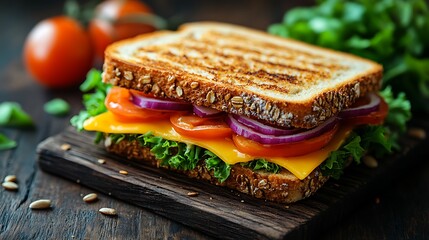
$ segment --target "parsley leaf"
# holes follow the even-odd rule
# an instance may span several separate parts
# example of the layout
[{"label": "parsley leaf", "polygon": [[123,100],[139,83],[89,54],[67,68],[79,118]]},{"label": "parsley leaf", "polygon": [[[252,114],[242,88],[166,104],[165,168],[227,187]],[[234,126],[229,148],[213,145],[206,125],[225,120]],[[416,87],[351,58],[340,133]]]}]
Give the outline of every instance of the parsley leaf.
[{"label": "parsley leaf", "polygon": [[399,93],[397,97],[395,98],[391,88],[391,86],[387,86],[384,90],[379,93],[384,99],[389,106],[389,112],[385,122],[389,127],[401,132],[405,132],[406,128],[406,123],[410,120],[412,115],[411,112],[411,106],[410,102],[406,98],[403,92]]},{"label": "parsley leaf", "polygon": [[10,139],[5,135],[0,133],[0,150],[6,150],[11,149],[16,147],[17,145],[16,141]]},{"label": "parsley leaf", "polygon": [[0,126],[13,127],[33,127],[34,125],[32,118],[21,108],[20,104],[19,104],[15,102],[4,102],[0,104]]},{"label": "parsley leaf", "polygon": [[102,113],[107,111],[104,102],[107,94],[111,87],[110,83],[109,85],[102,82],[101,71],[95,69],[91,69],[88,73],[84,82],[80,86],[80,90],[84,92],[92,91],[91,93],[87,93],[83,95],[83,103],[86,109],[82,111],[77,115],[73,116],[70,121],[71,125],[75,127],[77,130],[82,131],[83,129],[83,124],[85,120],[92,116],[95,116]]},{"label": "parsley leaf", "polygon": [[373,60],[382,64],[385,70],[383,82],[384,86],[391,85],[394,93],[405,92],[409,98],[415,111],[429,112],[429,65],[429,9],[426,0],[381,0],[377,1],[359,0],[319,0],[315,6],[307,7],[299,7],[288,10],[285,14],[282,22],[270,25],[267,32],[280,36],[297,39],[321,46],[352,53]]},{"label": "parsley leaf", "polygon": [[65,100],[58,98],[56,98],[44,104],[44,110],[49,114],[57,116],[63,116],[68,114],[70,110],[70,106]]}]

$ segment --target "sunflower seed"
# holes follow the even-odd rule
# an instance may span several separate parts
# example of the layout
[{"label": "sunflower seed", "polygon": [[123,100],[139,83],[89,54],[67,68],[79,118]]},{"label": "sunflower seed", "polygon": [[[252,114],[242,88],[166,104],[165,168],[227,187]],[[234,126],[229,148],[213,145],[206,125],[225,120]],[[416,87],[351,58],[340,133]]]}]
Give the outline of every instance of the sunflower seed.
[{"label": "sunflower seed", "polygon": [[100,207],[99,212],[105,215],[116,216],[117,214],[116,210],[112,208],[101,208]]},{"label": "sunflower seed", "polygon": [[231,97],[231,93],[230,95],[229,93],[224,96],[225,101],[228,101]]},{"label": "sunflower seed", "polygon": [[151,83],[152,79],[151,81],[151,76],[149,75],[144,75],[139,78],[139,82],[144,83],[142,84],[147,84]]},{"label": "sunflower seed", "polygon": [[194,89],[198,88],[199,84],[198,82],[192,82],[190,85],[192,89]]},{"label": "sunflower seed", "polygon": [[18,185],[16,183],[8,181],[2,183],[3,188],[10,191],[14,191],[18,189]]},{"label": "sunflower seed", "polygon": [[97,194],[93,193],[89,193],[91,194],[88,194],[83,197],[83,201],[88,202],[92,202],[97,200],[98,198]]},{"label": "sunflower seed", "polygon": [[167,79],[168,82],[171,83],[175,81],[176,77],[174,75],[170,75]]},{"label": "sunflower seed", "polygon": [[115,74],[118,78],[121,74],[121,73],[119,69],[117,68],[115,68],[114,71]]},{"label": "sunflower seed", "polygon": [[235,96],[231,98],[231,102],[234,107],[237,108],[241,108],[243,105],[243,98],[239,96]]},{"label": "sunflower seed", "polygon": [[131,80],[129,81],[133,80],[134,77],[132,72],[130,71],[124,71],[124,78],[127,80]]},{"label": "sunflower seed", "polygon": [[62,150],[67,151],[71,149],[71,145],[69,144],[62,144],[60,147]]},{"label": "sunflower seed", "polygon": [[199,193],[197,192],[189,192],[188,191],[187,196],[194,197],[199,195]]},{"label": "sunflower seed", "polygon": [[120,170],[119,173],[124,175],[128,175],[128,172],[124,170]]},{"label": "sunflower seed", "polygon": [[160,92],[160,88],[156,83],[152,85],[152,92],[156,94],[158,94]]},{"label": "sunflower seed", "polygon": [[4,178],[4,182],[16,182],[17,181],[17,177],[14,175],[9,175]]},{"label": "sunflower seed", "polygon": [[378,167],[378,162],[373,156],[367,155],[363,157],[363,162],[366,166],[370,168],[374,168]]},{"label": "sunflower seed", "polygon": [[409,136],[413,137],[417,139],[424,140],[426,137],[426,133],[424,129],[418,128],[409,128],[407,132]]},{"label": "sunflower seed", "polygon": [[179,86],[177,86],[176,89],[177,96],[181,97],[183,95],[183,91],[181,87]]},{"label": "sunflower seed", "polygon": [[46,209],[51,207],[51,200],[47,199],[42,199],[34,201],[29,205],[30,210],[31,209]]},{"label": "sunflower seed", "polygon": [[212,90],[208,92],[206,96],[206,100],[210,103],[214,103],[216,99],[216,98],[215,94]]}]

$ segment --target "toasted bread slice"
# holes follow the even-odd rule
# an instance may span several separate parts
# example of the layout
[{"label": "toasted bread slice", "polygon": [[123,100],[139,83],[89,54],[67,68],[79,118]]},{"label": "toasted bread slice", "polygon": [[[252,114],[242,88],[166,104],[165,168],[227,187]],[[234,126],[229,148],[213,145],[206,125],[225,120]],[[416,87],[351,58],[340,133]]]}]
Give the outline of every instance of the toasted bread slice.
[{"label": "toasted bread slice", "polygon": [[[194,170],[183,170],[169,169],[181,173],[189,177],[207,181],[213,184],[223,186],[258,198],[281,203],[291,203],[309,197],[319,189],[329,178],[322,175],[319,169],[316,169],[308,176],[305,179],[301,180],[285,169],[278,173],[271,173],[260,170],[255,171],[240,164],[231,165],[231,174],[222,184],[214,175],[213,171],[208,170],[205,165],[205,161],[200,161]],[[157,167],[161,167],[153,154],[148,147],[141,147],[137,140],[129,141],[125,139],[116,143],[110,142],[105,148],[110,152],[122,156],[125,160],[129,159],[140,160],[145,164],[149,164]]]},{"label": "toasted bread slice", "polygon": [[104,68],[103,81],[111,84],[143,91],[159,97],[178,99],[228,112],[247,116],[276,126],[310,128],[316,126],[337,113],[353,104],[357,98],[380,88],[382,76],[382,67],[374,62],[351,55],[321,48],[289,39],[273,36],[263,32],[229,24],[209,22],[184,24],[177,32],[162,31],[139,36],[112,44],[106,50]]}]

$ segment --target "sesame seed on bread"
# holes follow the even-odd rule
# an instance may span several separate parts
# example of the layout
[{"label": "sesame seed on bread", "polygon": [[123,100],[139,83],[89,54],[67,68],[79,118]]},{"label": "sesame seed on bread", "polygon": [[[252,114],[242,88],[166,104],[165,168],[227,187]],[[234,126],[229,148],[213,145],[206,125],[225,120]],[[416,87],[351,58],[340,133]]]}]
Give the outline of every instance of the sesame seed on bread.
[{"label": "sesame seed on bread", "polygon": [[117,42],[108,47],[105,54],[103,81],[115,85],[151,93],[158,97],[181,100],[231,113],[244,115],[276,126],[308,128],[315,127],[340,111],[350,106],[361,96],[380,88],[383,70],[381,65],[352,55],[314,46],[293,40],[270,35],[264,32],[230,24],[211,22],[186,23],[177,31],[160,31]]}]

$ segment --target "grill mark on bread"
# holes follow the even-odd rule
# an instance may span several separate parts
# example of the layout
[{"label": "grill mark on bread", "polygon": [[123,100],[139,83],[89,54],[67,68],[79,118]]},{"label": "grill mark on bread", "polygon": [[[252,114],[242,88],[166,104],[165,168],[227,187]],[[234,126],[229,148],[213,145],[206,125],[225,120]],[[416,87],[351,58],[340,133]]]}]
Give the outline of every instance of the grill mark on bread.
[{"label": "grill mark on bread", "polygon": [[[279,56],[285,59],[289,59],[296,60],[296,56],[306,56],[305,61],[313,60],[311,62],[307,62],[319,67],[338,70],[341,69],[346,69],[346,67],[339,64],[331,64],[328,62],[317,62],[316,59],[327,59],[326,56],[322,56],[318,54],[314,54],[304,51],[302,51],[289,47],[272,43],[265,42],[259,41],[256,39],[251,39],[250,44],[242,44],[249,41],[245,38],[237,34],[231,33],[225,34],[221,34],[217,32],[207,32],[208,37],[199,39],[191,38],[185,43],[183,45],[187,43],[197,44],[199,43],[204,45],[206,49],[212,46],[218,45],[220,43],[211,39],[216,39],[216,38],[232,40],[233,41],[224,41],[227,43],[222,43],[222,47],[227,48],[232,48],[247,53],[253,53],[257,55],[265,55],[270,57],[274,57],[278,58]],[[275,54],[266,54],[267,49],[276,52]],[[231,42],[236,42],[241,43],[241,45],[229,44]],[[258,47],[263,49],[265,52],[263,53],[257,49]],[[287,55],[283,53],[288,53]]]},{"label": "grill mark on bread", "polygon": [[[286,86],[285,81],[296,86],[292,87],[295,88],[298,86],[305,87],[303,83],[308,84],[316,80],[320,80],[331,77],[330,76],[329,72],[313,70],[290,65],[276,63],[268,61],[266,62],[261,61],[254,58],[250,59],[246,59],[242,56],[225,54],[224,52],[216,50],[213,54],[218,58],[222,59],[214,63],[211,57],[203,54],[207,54],[206,49],[201,47],[191,46],[184,51],[183,49],[179,52],[196,52],[203,57],[193,58],[187,54],[177,54],[176,51],[183,45],[175,44],[177,45],[172,44],[169,50],[158,49],[157,52],[160,59],[164,59],[185,65],[191,65],[195,68],[198,67],[200,71],[204,71],[213,74],[217,74],[216,80],[224,82],[226,81],[220,76],[225,76],[229,73],[234,73],[235,83],[249,84],[249,75],[260,79],[269,80],[269,83],[261,85],[254,81],[253,84],[271,87],[268,89],[277,90],[281,88],[276,86],[282,82],[282,87]],[[264,65],[269,65],[268,69],[276,67],[280,69],[292,70],[296,73],[292,74],[274,72],[269,72],[263,69],[258,69],[252,72],[246,64],[246,62],[260,63],[262,67]],[[224,61],[233,61],[235,64],[228,64]],[[149,51],[155,51],[153,48]],[[238,79],[237,75],[241,75]],[[170,49],[177,49],[173,51]]]},{"label": "grill mark on bread", "polygon": [[[290,84],[297,85],[301,85],[301,82],[296,76],[292,75],[276,73],[270,73],[266,71],[261,69],[257,71],[246,71],[246,69],[240,69],[221,62],[220,61],[216,67],[209,67],[205,66],[201,59],[193,59],[185,55],[178,56],[173,54],[170,52],[166,52],[165,55],[170,59],[181,64],[186,65],[192,65],[194,68],[197,67],[201,70],[215,76],[213,81],[228,83],[226,82],[231,81],[236,85],[242,85],[246,86],[251,84],[256,85],[261,88],[265,90],[271,90],[278,91],[289,92],[289,90],[285,90],[284,85],[286,85],[285,81]],[[255,78],[262,78],[266,80],[262,83],[252,81],[252,77]],[[232,72],[234,72],[234,78],[228,78],[228,75]],[[239,78],[237,75],[238,73],[240,76]],[[292,88],[296,89],[295,87]]]},{"label": "grill mark on bread", "polygon": [[[307,72],[308,74],[317,75],[321,77],[328,78],[332,75],[329,74],[334,70],[344,70],[348,69],[340,64],[333,64],[318,62],[313,59],[308,58],[297,60],[295,55],[285,55],[281,56],[283,63],[275,62],[268,60],[260,60],[261,55],[262,56],[267,59],[273,58],[275,59],[279,59],[279,54],[263,53],[256,49],[246,48],[236,45],[228,45],[226,44],[222,45],[222,49],[211,47],[216,45],[215,41],[206,40],[202,41],[197,41],[193,39],[189,39],[186,43],[167,44],[169,48],[180,49],[181,52],[197,51],[200,55],[206,55],[210,54],[217,57],[222,57],[226,59],[239,58],[246,61],[258,63],[262,66],[276,67],[278,69],[287,70],[293,70],[300,74]],[[143,51],[150,52],[155,52],[160,53],[167,48],[164,46],[147,46]],[[292,62],[287,64],[284,60],[293,60]],[[235,51],[233,54],[228,54],[231,50]],[[246,54],[247,58],[246,59],[241,56]],[[317,59],[321,59],[319,55]],[[250,52],[254,55],[249,55]]]},{"label": "grill mark on bread", "polygon": [[[288,51],[288,55],[281,52],[279,54],[276,49],[272,49],[275,53],[262,52],[255,46],[250,45],[247,47],[226,43],[222,44],[222,48],[223,52],[216,48],[217,42],[209,39],[204,39],[204,41],[192,39],[188,39],[187,41],[179,44],[170,44],[168,46],[186,49],[188,50],[197,49],[206,54],[208,53],[219,54],[229,57],[239,56],[244,54],[249,55],[253,54],[254,55],[250,60],[259,62],[263,64],[267,64],[277,65],[284,68],[288,68],[292,69],[310,71],[317,74],[322,69],[328,73],[333,70],[345,70],[348,68],[340,64],[334,64],[328,62],[326,58],[319,55],[313,55],[310,57],[298,60],[295,55],[305,55],[305,52],[295,50],[291,49]],[[293,63],[302,65],[308,67],[306,68],[286,64],[274,63],[270,61],[262,61],[259,59],[262,55],[266,58],[272,58],[286,60],[291,60]],[[230,51],[235,50],[237,54],[225,54],[224,51]],[[151,49],[150,52],[156,52],[160,50],[160,47],[157,50]],[[312,70],[308,68],[313,66],[316,70]],[[321,59],[326,60],[318,62]],[[265,51],[268,50],[264,48]]]}]

